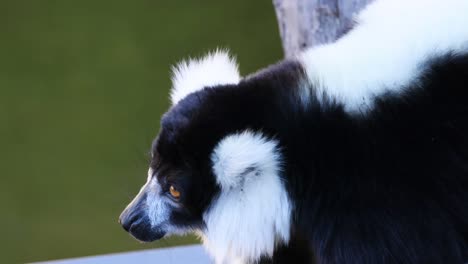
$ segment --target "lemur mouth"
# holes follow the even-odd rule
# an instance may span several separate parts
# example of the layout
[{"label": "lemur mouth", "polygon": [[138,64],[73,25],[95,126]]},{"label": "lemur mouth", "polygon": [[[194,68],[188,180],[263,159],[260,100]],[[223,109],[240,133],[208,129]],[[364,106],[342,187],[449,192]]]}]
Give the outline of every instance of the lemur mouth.
[{"label": "lemur mouth", "polygon": [[147,243],[155,241],[160,239],[164,237],[165,236],[165,232],[133,232],[131,229],[129,233],[136,239],[141,242]]},{"label": "lemur mouth", "polygon": [[166,232],[160,229],[151,227],[151,225],[148,220],[144,219],[140,220],[138,220],[131,224],[127,231],[136,239],[141,242],[152,242],[158,240],[162,238],[166,235]]}]

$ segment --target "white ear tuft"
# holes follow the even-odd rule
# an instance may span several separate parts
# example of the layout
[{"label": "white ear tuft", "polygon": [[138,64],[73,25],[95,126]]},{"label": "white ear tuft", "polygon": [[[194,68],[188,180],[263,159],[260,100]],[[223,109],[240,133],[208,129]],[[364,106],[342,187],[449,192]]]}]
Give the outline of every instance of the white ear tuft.
[{"label": "white ear tuft", "polygon": [[253,180],[257,175],[277,175],[280,164],[280,158],[277,149],[277,142],[273,140],[268,140],[260,134],[249,131],[244,131],[243,133],[230,135],[223,139],[216,147],[211,157],[213,164],[213,169],[217,179],[218,184],[224,189],[230,189],[242,186],[245,181]]},{"label": "white ear tuft", "polygon": [[237,84],[241,79],[235,59],[231,57],[227,51],[223,50],[217,50],[210,53],[204,57],[199,59],[192,59],[178,63],[173,69],[171,97],[172,104],[174,105],[189,94],[210,86],[229,84]]}]

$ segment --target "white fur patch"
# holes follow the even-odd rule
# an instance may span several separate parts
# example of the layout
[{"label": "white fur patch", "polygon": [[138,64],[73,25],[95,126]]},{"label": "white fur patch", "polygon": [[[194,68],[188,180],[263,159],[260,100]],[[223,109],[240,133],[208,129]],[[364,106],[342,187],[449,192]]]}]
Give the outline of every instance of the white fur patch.
[{"label": "white fur patch", "polygon": [[146,196],[146,205],[148,212],[148,217],[153,228],[156,227],[160,228],[166,232],[166,236],[175,234],[180,235],[184,235],[191,231],[195,230],[185,228],[181,228],[171,224],[169,220],[171,212],[174,206],[178,206],[178,204],[171,202],[168,198],[161,194],[161,187],[156,178],[157,177],[153,177],[154,171],[150,168],[148,171],[148,176],[146,184],[141,188],[140,193],[145,192]]},{"label": "white fur patch", "polygon": [[[464,53],[468,50],[468,0],[377,0],[366,8],[357,18],[358,26],[335,43],[318,47],[305,51],[299,58],[306,70],[310,82],[317,88],[319,93],[324,93],[343,102],[349,111],[368,110],[371,105],[373,96],[381,94],[387,91],[398,91],[411,82],[416,80],[423,69],[421,65],[429,58],[452,51]],[[304,89],[303,97],[309,97],[310,92]]]},{"label": "white fur patch", "polygon": [[147,174],[147,182],[148,182],[152,179],[154,172],[155,171],[151,168],[149,168]]},{"label": "white fur patch", "polygon": [[161,226],[165,224],[169,218],[170,213],[171,209],[169,205],[166,200],[161,197],[161,188],[158,183],[154,176],[151,180],[146,183],[147,186],[146,191],[147,189],[146,196],[147,194],[146,202],[148,210],[148,216],[150,220],[152,227]]},{"label": "white fur patch", "polygon": [[148,210],[148,216],[150,220],[152,227],[161,225],[162,223],[166,222],[169,217],[169,211],[170,213],[169,207],[165,201],[161,198],[160,193],[161,188],[158,183],[155,177],[153,177],[154,171],[152,168],[149,168],[148,171],[147,181],[140,191],[141,192],[146,191],[146,203]]},{"label": "white fur patch", "polygon": [[210,86],[229,84],[237,84],[241,79],[236,61],[225,51],[217,50],[200,59],[191,59],[187,61],[182,61],[173,68],[171,99],[174,105],[189,94]]},{"label": "white fur patch", "polygon": [[276,141],[266,139],[261,134],[247,131],[242,133],[228,136],[219,143],[212,154],[213,168],[222,190],[219,197],[214,201],[211,207],[204,216],[206,227],[205,233],[201,235],[207,249],[214,257],[217,263],[243,263],[257,260],[263,255],[272,255],[276,245],[280,243],[289,242],[291,214],[292,206],[281,178],[281,158]]}]

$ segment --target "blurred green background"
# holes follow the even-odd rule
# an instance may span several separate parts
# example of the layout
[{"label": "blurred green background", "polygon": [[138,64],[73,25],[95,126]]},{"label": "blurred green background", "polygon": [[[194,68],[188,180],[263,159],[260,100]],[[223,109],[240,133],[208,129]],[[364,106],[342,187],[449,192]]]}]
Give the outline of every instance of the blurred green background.
[{"label": "blurred green background", "polygon": [[270,0],[206,1],[178,1],[136,0],[132,1],[60,0],[11,0],[0,2],[0,173],[0,263],[13,263],[54,259],[175,245],[196,242],[192,237],[171,239],[143,245],[130,238],[117,223],[118,215],[145,181],[149,146],[158,129],[160,116],[169,105],[170,65],[183,58],[201,55],[217,47],[229,48],[238,58],[242,74],[246,74],[281,59],[282,53],[273,6]]}]

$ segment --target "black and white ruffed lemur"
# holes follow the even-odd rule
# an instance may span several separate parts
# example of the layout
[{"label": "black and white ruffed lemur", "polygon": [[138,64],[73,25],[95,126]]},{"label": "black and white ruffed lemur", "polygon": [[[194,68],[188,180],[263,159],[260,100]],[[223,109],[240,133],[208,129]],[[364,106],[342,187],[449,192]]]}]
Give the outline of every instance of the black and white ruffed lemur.
[{"label": "black and white ruffed lemur", "polygon": [[120,217],[122,226],[140,241],[153,241],[170,234],[197,233],[216,263],[316,263],[321,264],[366,263],[373,264],[408,263],[429,264],[433,263],[460,264],[468,262],[468,0],[377,0],[366,8],[356,19],[356,26],[335,43],[305,50],[294,59],[282,61],[244,78],[240,76],[235,61],[226,52],[217,51],[199,59],[185,61],[176,66],[173,74],[172,106],[162,118],[160,131],[152,146],[152,156],[146,184]]}]

